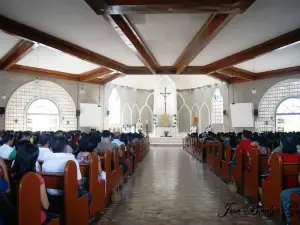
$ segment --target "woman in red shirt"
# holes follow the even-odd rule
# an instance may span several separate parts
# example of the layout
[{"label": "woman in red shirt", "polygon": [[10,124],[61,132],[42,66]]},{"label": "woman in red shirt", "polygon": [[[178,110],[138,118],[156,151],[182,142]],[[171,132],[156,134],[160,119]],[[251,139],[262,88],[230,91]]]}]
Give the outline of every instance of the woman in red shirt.
[{"label": "woman in red shirt", "polygon": [[[21,147],[17,152],[17,153],[13,167],[11,169],[10,173],[10,177],[12,189],[12,191],[16,192],[17,191],[17,187],[19,182],[23,176],[24,175],[29,172],[35,172],[36,164],[38,157],[39,153],[39,149],[36,145],[32,144],[25,144],[21,146]],[[46,191],[45,184],[44,180],[42,176],[38,175],[38,176],[40,183],[40,190],[41,206],[42,208],[40,212],[41,225],[45,222],[47,218],[46,214],[44,210],[47,210],[49,207],[49,203]]]}]

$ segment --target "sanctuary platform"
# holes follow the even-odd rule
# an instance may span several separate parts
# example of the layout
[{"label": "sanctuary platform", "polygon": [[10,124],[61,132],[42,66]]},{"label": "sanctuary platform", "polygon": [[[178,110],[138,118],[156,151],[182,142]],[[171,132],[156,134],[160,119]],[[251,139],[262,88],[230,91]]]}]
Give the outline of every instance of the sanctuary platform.
[{"label": "sanctuary platform", "polygon": [[161,137],[151,136],[149,137],[150,139],[150,145],[182,145],[184,136],[168,137]]}]

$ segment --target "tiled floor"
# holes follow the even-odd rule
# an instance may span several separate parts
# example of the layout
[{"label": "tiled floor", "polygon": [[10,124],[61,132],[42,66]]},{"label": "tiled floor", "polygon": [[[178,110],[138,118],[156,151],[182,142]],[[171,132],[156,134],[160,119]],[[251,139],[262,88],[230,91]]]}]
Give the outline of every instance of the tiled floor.
[{"label": "tiled floor", "polygon": [[[244,210],[244,199],[236,194],[228,191],[227,185],[208,169],[205,164],[200,163],[179,147],[152,147],[151,150],[145,158],[139,165],[137,170],[124,187],[123,192],[123,199],[118,204],[111,207],[103,220],[98,224],[129,225],[140,225],[149,224],[162,225],[166,224],[175,225],[216,225],[220,224],[225,225],[243,224],[254,225],[273,224],[273,222],[268,220],[263,220],[261,216],[245,215]],[[232,203],[235,213],[229,214],[221,218],[217,215],[222,215],[226,212],[225,205]]]}]

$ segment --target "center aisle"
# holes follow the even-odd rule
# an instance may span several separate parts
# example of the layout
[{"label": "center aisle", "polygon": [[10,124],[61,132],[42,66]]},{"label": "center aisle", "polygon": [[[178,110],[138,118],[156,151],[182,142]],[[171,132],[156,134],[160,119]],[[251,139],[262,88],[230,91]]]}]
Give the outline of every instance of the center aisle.
[{"label": "center aisle", "polygon": [[[123,199],[117,205],[103,222],[98,224],[130,225],[133,224],[143,225],[150,224],[161,224],[196,225],[203,224],[208,225],[259,224],[273,224],[273,222],[264,220],[258,215],[245,215],[244,210],[244,202],[243,198],[234,193],[229,192],[226,184],[222,181],[204,165],[200,163],[186,152],[179,147],[151,147],[149,153],[139,165],[137,170],[133,176],[124,187],[123,192]],[[217,217],[219,213],[221,217],[226,212],[225,205],[233,203],[232,207],[235,211],[234,215],[228,214],[222,218]],[[240,214],[237,210],[240,209]]]}]

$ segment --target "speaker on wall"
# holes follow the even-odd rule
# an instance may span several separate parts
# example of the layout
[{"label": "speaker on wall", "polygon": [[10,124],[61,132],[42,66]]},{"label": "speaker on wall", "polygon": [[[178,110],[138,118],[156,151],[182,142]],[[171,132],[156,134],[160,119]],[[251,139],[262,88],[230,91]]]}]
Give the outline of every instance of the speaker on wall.
[{"label": "speaker on wall", "polygon": [[5,107],[0,107],[0,115],[4,115],[5,113]]},{"label": "speaker on wall", "polygon": [[257,117],[258,117],[258,109],[254,109],[254,116]]},{"label": "speaker on wall", "polygon": [[109,116],[110,112],[111,111],[107,110],[107,116]]},{"label": "speaker on wall", "polygon": [[80,117],[80,110],[76,110],[76,117]]},{"label": "speaker on wall", "polygon": [[223,110],[223,115],[227,115],[227,111],[225,110]]}]

